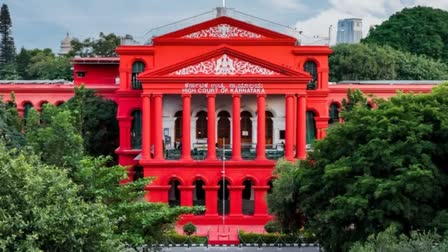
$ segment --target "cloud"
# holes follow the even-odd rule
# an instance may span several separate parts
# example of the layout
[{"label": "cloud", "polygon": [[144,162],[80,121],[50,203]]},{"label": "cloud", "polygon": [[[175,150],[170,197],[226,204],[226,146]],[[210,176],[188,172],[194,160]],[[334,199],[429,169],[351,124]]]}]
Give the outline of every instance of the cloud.
[{"label": "cloud", "polygon": [[374,1],[368,0],[329,0],[330,6],[321,12],[316,16],[296,23],[296,29],[303,31],[303,35],[302,40],[303,44],[324,44],[328,43],[328,30],[331,24],[332,27],[331,44],[335,44],[337,31],[337,23],[339,19],[350,18],[363,18],[363,34],[366,36],[371,26],[374,25],[380,24],[392,14],[406,7],[413,7],[418,5],[429,6],[437,8],[443,8],[448,9],[448,0],[378,0]]},{"label": "cloud", "polygon": [[307,6],[303,4],[300,0],[265,0],[263,1],[275,8],[279,9],[283,9],[296,11],[300,11],[302,12],[307,10],[308,8]]}]

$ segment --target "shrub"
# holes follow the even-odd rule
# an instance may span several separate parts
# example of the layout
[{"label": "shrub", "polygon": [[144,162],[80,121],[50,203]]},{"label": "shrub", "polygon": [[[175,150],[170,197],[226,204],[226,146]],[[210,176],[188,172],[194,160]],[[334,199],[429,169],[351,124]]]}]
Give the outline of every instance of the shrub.
[{"label": "shrub", "polygon": [[183,229],[184,233],[188,235],[189,236],[193,234],[197,231],[197,229],[195,225],[192,223],[191,222],[187,223],[187,224],[183,226]]},{"label": "shrub", "polygon": [[274,221],[269,221],[264,227],[265,231],[268,233],[277,233],[281,232],[281,227],[278,222]]},{"label": "shrub", "polygon": [[187,236],[175,233],[175,231],[164,236],[164,243],[175,244],[206,244],[207,242],[207,237],[205,236],[197,236],[193,235]]}]

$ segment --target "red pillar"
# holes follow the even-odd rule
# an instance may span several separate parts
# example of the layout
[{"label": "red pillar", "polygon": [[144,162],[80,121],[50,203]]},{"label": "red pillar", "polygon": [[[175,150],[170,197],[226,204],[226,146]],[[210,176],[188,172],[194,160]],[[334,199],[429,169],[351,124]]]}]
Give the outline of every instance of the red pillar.
[{"label": "red pillar", "polygon": [[232,135],[233,139],[232,140],[232,160],[241,160],[241,126],[240,111],[241,95],[233,95],[233,102],[232,123],[232,129],[233,127]]},{"label": "red pillar", "polygon": [[145,193],[145,198],[147,201],[154,202],[168,203],[168,193],[171,186],[151,185],[150,185],[145,188],[145,191],[147,191],[146,195]]},{"label": "red pillar", "polygon": [[130,139],[131,131],[132,117],[118,117],[120,133],[120,150],[127,150],[131,149],[131,143]]},{"label": "red pillar", "polygon": [[268,214],[268,210],[267,201],[266,197],[269,186],[253,186],[254,192],[255,207],[254,214],[256,216],[267,216]]},{"label": "red pillar", "polygon": [[208,112],[208,119],[207,140],[207,146],[208,144],[207,159],[210,160],[216,160],[216,118],[215,113],[216,109],[215,100],[216,95],[212,94],[208,95],[207,94]]},{"label": "red pillar", "polygon": [[185,160],[191,160],[191,106],[191,95],[187,94],[183,95],[182,96],[183,101],[182,126],[182,159]]},{"label": "red pillar", "polygon": [[294,111],[293,106],[294,98],[292,94],[288,94],[286,95],[285,108],[285,127],[286,125],[285,134],[285,159],[289,160],[293,160],[294,156],[293,151],[293,141],[294,143],[293,135],[294,137],[293,130],[294,130],[293,126],[293,122],[294,118],[293,111]]},{"label": "red pillar", "polygon": [[178,188],[180,191],[181,199],[181,203],[180,201],[181,206],[193,206],[193,191],[195,187],[196,186],[178,186]]},{"label": "red pillar", "polygon": [[204,189],[206,194],[205,201],[206,211],[205,216],[218,216],[217,207],[217,200],[218,202],[217,193],[218,189],[219,191],[219,186],[203,186],[203,190]]},{"label": "red pillar", "polygon": [[230,203],[230,211],[229,215],[232,216],[242,216],[242,191],[244,188],[244,186],[228,186],[228,188],[230,192],[230,199],[229,197]]},{"label": "red pillar", "polygon": [[256,148],[257,160],[265,160],[266,158],[265,154],[266,138],[265,136],[266,132],[266,110],[265,112],[266,104],[266,96],[264,95],[258,95],[257,98],[257,112],[258,110],[257,119],[257,144]]},{"label": "red pillar", "polygon": [[298,117],[297,138],[297,158],[302,160],[306,159],[306,99],[304,95],[300,95],[298,98],[297,119]]},{"label": "red pillar", "polygon": [[162,130],[163,125],[162,104],[162,96],[161,94],[157,94],[155,95],[154,96],[154,110],[155,108],[154,115],[154,131],[155,129],[154,136],[155,134],[154,141],[154,159],[161,160],[163,159],[163,145]]},{"label": "red pillar", "polygon": [[150,96],[148,95],[143,95],[142,110],[142,155],[141,159],[143,160],[147,160],[151,159],[150,151],[151,149],[151,143],[150,124],[151,119],[150,121],[151,114],[150,116],[151,107]]}]

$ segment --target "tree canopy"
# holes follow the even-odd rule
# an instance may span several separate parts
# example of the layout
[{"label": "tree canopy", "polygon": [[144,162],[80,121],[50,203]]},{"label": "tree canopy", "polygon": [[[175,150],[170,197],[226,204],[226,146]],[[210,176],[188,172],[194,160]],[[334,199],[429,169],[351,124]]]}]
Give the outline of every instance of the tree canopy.
[{"label": "tree canopy", "polygon": [[441,60],[448,64],[448,11],[426,7],[419,6],[412,8],[406,8],[394,14],[386,21],[370,30],[369,35],[362,41],[369,44],[388,45],[396,49],[420,55],[425,55],[432,58]]},{"label": "tree canopy", "polygon": [[89,38],[82,41],[78,39],[73,39],[71,43],[72,49],[69,54],[71,56],[77,55],[83,57],[93,57],[97,56],[104,57],[110,57],[117,56],[115,49],[119,46],[121,41],[121,37],[114,34],[115,33],[106,34],[101,32],[98,39]]},{"label": "tree canopy", "polygon": [[357,80],[443,80],[448,79],[448,65],[425,56],[420,56],[394,49],[388,46],[381,46],[374,44],[364,44],[341,44],[333,47],[334,53],[329,57],[330,73],[330,81]]},{"label": "tree canopy", "polygon": [[[448,123],[448,87],[444,84],[434,89],[431,94],[418,95],[408,94],[399,94],[388,101],[378,101],[378,109],[370,110],[362,104],[353,107],[351,111],[343,112],[342,116],[345,122],[328,130],[327,137],[315,144],[306,161],[298,162],[291,178],[284,178],[280,172],[279,181],[292,180],[294,185],[288,186],[289,190],[274,186],[274,195],[291,195],[288,199],[283,201],[283,205],[288,204],[302,213],[305,219],[305,229],[315,233],[327,251],[347,251],[355,241],[365,241],[369,235],[381,232],[392,225],[396,226],[399,233],[407,234],[412,230],[431,230],[435,228],[442,233],[447,230],[448,210],[448,201],[446,192],[448,188]],[[269,196],[269,204],[272,212],[279,216],[285,212],[277,210],[271,202],[279,200]]]}]

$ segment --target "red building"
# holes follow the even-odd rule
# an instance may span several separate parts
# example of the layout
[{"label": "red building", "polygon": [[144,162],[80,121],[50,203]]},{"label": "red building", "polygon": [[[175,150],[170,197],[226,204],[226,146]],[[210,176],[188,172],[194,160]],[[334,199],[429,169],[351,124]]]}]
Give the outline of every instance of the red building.
[{"label": "red building", "polygon": [[224,215],[226,224],[263,226],[271,217],[267,211],[266,196],[271,187],[272,173],[277,159],[282,157],[290,161],[306,158],[307,143],[324,137],[329,124],[338,121],[338,111],[348,88],[359,89],[366,93],[386,98],[395,94],[398,89],[407,92],[429,92],[435,83],[428,82],[414,83],[387,83],[329,84],[328,56],[333,52],[326,46],[300,46],[295,38],[228,17],[223,16],[154,38],[151,45],[120,46],[117,50],[119,58],[74,58],[74,83],[3,82],[0,86],[0,92],[7,101],[11,90],[15,92],[19,111],[23,111],[32,106],[39,109],[45,102],[58,104],[73,96],[73,87],[82,83],[117,103],[120,132],[120,146],[117,150],[120,165],[129,166],[129,179],[133,180],[143,176],[156,178],[147,188],[146,200],[184,206],[201,205],[206,207],[205,214],[184,216],[180,223],[191,221],[196,224],[209,225],[222,224]]}]

